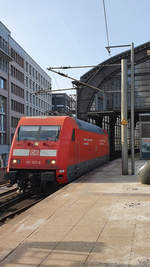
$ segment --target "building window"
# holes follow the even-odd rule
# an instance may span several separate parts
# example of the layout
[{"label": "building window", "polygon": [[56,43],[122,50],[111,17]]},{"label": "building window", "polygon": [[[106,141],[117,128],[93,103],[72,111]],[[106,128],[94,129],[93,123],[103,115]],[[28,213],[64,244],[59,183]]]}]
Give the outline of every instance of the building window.
[{"label": "building window", "polygon": [[8,61],[7,61],[4,59],[0,57],[0,70],[5,71],[3,72],[8,73]]},{"label": "building window", "polygon": [[11,110],[19,113],[24,114],[24,104],[18,102],[14,100],[11,100]]},{"label": "building window", "polygon": [[6,131],[5,133],[6,129],[6,98],[5,98],[1,96],[0,97],[0,144],[6,144]]},{"label": "building window", "polygon": [[32,94],[30,92],[30,103],[32,103]]},{"label": "building window", "polygon": [[30,78],[29,83],[29,87],[31,90],[32,86],[32,80]]},{"label": "building window", "polygon": [[7,54],[9,54],[8,47],[8,42],[6,42],[0,35],[0,48],[4,50]]},{"label": "building window", "polygon": [[4,79],[2,78],[0,78],[0,88],[3,88],[4,90]]},{"label": "building window", "polygon": [[0,113],[6,113],[6,98],[1,96],[0,97]]},{"label": "building window", "polygon": [[28,73],[28,69],[29,65],[27,61],[26,63],[26,73]]},{"label": "building window", "polygon": [[12,128],[16,128],[19,120],[19,118],[11,117],[11,126]]},{"label": "building window", "polygon": [[30,107],[26,106],[26,114],[28,117],[29,113],[29,108]]},{"label": "building window", "polygon": [[40,73],[38,73],[38,80],[40,84]]},{"label": "building window", "polygon": [[26,95],[26,101],[30,100],[29,99],[29,94],[27,90]]},{"label": "building window", "polygon": [[11,91],[13,94],[18,96],[24,99],[24,89],[20,87],[15,84],[11,83]]},{"label": "building window", "polygon": [[11,76],[16,79],[23,83],[24,85],[24,74],[17,69],[15,67],[11,66]]},{"label": "building window", "polygon": [[11,56],[17,64],[23,68],[24,68],[24,61],[23,57],[21,57],[12,47],[11,50]]},{"label": "building window", "polygon": [[29,66],[29,73],[31,76],[31,68],[32,68],[30,64]]},{"label": "building window", "polygon": [[4,133],[0,133],[0,143],[1,145],[6,144],[6,134]]},{"label": "building window", "polygon": [[4,115],[0,114],[0,131],[4,131]]},{"label": "building window", "polygon": [[33,67],[33,75],[32,75],[34,79],[35,73],[35,69]]},{"label": "building window", "polygon": [[6,89],[6,80],[1,77],[0,78],[0,89]]},{"label": "building window", "polygon": [[26,87],[28,87],[28,77],[26,75]]},{"label": "building window", "polygon": [[35,91],[35,83],[33,81],[33,91]]},{"label": "building window", "polygon": [[35,95],[33,95],[33,103],[35,106]]}]

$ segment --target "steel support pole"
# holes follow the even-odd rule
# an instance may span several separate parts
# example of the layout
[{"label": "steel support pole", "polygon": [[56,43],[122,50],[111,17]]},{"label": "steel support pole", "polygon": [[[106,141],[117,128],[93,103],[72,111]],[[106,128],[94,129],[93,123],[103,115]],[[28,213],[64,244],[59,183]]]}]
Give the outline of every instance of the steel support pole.
[{"label": "steel support pole", "polygon": [[135,136],[134,129],[134,43],[132,43],[131,46],[131,174],[134,175],[135,171],[135,165],[134,148],[134,134]]},{"label": "steel support pole", "polygon": [[127,134],[127,111],[128,107],[127,102],[127,61],[126,59],[122,59],[121,62],[121,137],[122,155],[122,175],[127,175],[128,173],[128,151]]}]

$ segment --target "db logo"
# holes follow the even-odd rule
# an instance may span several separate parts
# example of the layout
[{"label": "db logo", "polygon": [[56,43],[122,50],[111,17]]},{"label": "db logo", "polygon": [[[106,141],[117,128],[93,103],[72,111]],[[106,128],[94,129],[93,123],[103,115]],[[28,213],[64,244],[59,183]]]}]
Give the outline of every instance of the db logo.
[{"label": "db logo", "polygon": [[39,156],[40,152],[39,150],[30,150],[30,156]]}]

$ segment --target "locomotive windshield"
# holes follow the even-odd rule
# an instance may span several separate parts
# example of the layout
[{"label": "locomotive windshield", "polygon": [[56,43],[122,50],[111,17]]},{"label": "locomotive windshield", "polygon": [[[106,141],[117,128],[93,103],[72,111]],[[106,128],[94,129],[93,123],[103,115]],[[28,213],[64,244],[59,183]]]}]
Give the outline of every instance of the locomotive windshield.
[{"label": "locomotive windshield", "polygon": [[18,131],[18,138],[17,136],[18,141],[29,140],[41,140],[45,141],[46,140],[53,141],[57,141],[59,137],[60,127],[61,126],[50,126],[52,125],[46,126],[36,126],[38,125],[32,126],[27,125],[25,126],[20,126],[19,130]]}]

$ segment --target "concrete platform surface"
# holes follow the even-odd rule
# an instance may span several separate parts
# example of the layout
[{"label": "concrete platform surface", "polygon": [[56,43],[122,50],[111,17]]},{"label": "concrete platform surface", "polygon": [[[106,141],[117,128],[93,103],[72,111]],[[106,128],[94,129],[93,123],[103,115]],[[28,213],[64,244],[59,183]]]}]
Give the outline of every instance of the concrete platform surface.
[{"label": "concrete platform surface", "polygon": [[[91,172],[63,188],[28,210],[11,220],[7,224],[0,226],[0,266],[11,266],[27,267],[31,266],[54,267],[101,267],[106,266],[110,267],[121,266],[125,267],[129,266],[150,266],[150,186],[141,184],[138,180],[138,174],[121,176],[121,158],[112,162]],[[136,170],[146,162],[144,161],[136,160]]]}]

